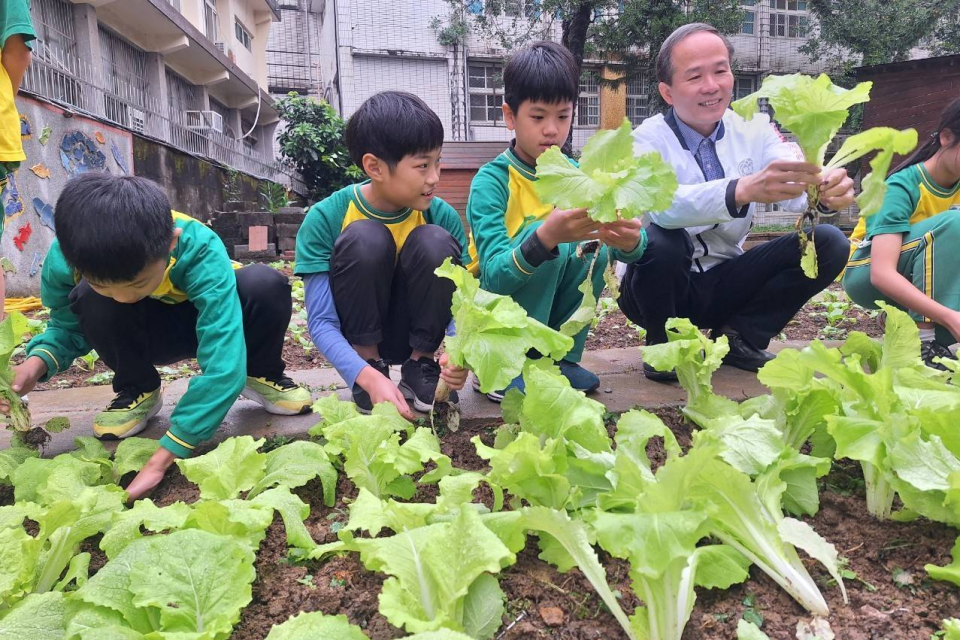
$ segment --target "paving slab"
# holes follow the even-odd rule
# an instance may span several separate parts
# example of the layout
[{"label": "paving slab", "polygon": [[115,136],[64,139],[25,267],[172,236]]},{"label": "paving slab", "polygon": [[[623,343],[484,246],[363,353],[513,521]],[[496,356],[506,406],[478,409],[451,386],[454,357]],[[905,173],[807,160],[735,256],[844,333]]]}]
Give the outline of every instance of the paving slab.
[{"label": "paving slab", "polygon": [[[646,380],[641,374],[642,362],[639,350],[635,347],[585,352],[582,364],[600,377],[600,389],[590,396],[601,402],[612,412],[622,412],[638,407],[678,406],[686,401],[686,393],[677,383],[665,384]],[[54,435],[44,450],[45,455],[54,455],[73,449],[73,437],[91,435],[94,416],[110,402],[114,394],[110,385],[33,392],[29,396],[34,424],[41,424],[53,417],[68,416],[72,428]],[[257,437],[275,435],[300,436],[319,421],[315,414],[288,417],[269,415],[255,402],[240,398],[233,406],[213,438],[197,450],[203,452],[228,437],[247,434]],[[723,365],[713,377],[714,392],[739,401],[769,392],[754,374]],[[462,425],[466,428],[500,419],[500,407],[468,386],[460,394]],[[333,368],[288,372],[292,379],[311,388],[316,399],[334,391],[343,399],[350,399],[350,394]],[[159,439],[169,427],[170,414],[186,390],[189,379],[180,379],[164,384],[164,407],[140,436]],[[808,342],[790,341],[770,344],[770,350],[776,352],[786,347],[801,348]],[[10,445],[9,431],[0,430],[0,450]],[[399,380],[399,367],[391,367],[391,376]],[[828,347],[840,344],[827,342]]]}]

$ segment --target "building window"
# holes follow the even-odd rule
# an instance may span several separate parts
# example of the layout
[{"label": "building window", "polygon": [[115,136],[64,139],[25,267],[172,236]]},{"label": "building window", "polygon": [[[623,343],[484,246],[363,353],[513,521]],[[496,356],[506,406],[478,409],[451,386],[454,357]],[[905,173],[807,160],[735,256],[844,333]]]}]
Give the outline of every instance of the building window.
[{"label": "building window", "polygon": [[146,53],[107,29],[101,25],[99,31],[102,59],[105,78],[105,93],[104,97],[106,117],[112,121],[139,132],[145,132],[147,95],[148,84],[146,80]]},{"label": "building window", "polygon": [[481,124],[499,124],[502,120],[503,89],[502,80],[502,69],[501,65],[470,63],[468,67],[468,80],[470,107],[470,119],[472,123]]},{"label": "building window", "polygon": [[734,93],[734,100],[739,100],[755,92],[756,90],[756,80],[755,76],[738,76],[735,78]]},{"label": "building window", "polygon": [[577,118],[576,122],[577,126],[586,127],[595,127],[599,126],[600,114],[599,83],[596,74],[590,71],[586,71],[581,76],[579,90],[579,97],[577,105]]},{"label": "building window", "polygon": [[250,132],[242,141],[244,149],[247,155],[258,155],[259,153],[257,147],[259,138],[257,129],[253,129],[253,123],[246,120],[241,120],[242,135]]},{"label": "building window", "polygon": [[241,23],[239,19],[235,19],[235,31],[236,39],[247,49],[252,51],[252,42],[253,36],[245,26]]},{"label": "building window", "polygon": [[742,0],[741,5],[744,10],[744,18],[741,24],[740,31],[741,34],[752,35],[756,34],[756,19],[755,0]]},{"label": "building window", "polygon": [[215,0],[204,0],[204,32],[208,39],[215,42],[220,42],[218,23],[218,17]]},{"label": "building window", "polygon": [[626,85],[626,115],[632,124],[636,126],[649,116],[648,102],[650,87],[646,72],[628,81]]},{"label": "building window", "polygon": [[528,18],[536,18],[539,13],[539,8],[540,0],[472,0],[466,4],[467,11],[472,14],[477,15],[486,14],[492,16],[505,16],[515,18],[522,16]]},{"label": "building window", "polygon": [[780,37],[801,39],[807,37],[808,29],[807,2],[803,0],[768,0],[771,9],[770,18],[770,27],[769,32],[771,37]]}]

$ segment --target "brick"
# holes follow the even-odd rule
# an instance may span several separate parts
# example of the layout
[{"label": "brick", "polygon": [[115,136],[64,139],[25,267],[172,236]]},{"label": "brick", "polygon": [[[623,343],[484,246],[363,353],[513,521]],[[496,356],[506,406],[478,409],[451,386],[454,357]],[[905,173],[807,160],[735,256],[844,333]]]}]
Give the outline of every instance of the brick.
[{"label": "brick", "polygon": [[248,245],[251,252],[265,251],[268,243],[268,227],[264,226],[254,226],[249,228],[248,232],[249,238]]},{"label": "brick", "polygon": [[295,250],[296,244],[296,238],[288,237],[280,237],[277,241],[278,249],[282,252]]},{"label": "brick", "polygon": [[283,259],[288,260],[294,260],[295,258],[295,251],[291,250],[287,250],[289,251],[284,251],[281,256]]},{"label": "brick", "polygon": [[267,235],[267,242],[276,242],[276,229],[272,227],[268,227],[263,225],[254,225],[252,226],[241,228],[240,239],[241,242],[249,244],[250,236],[250,229],[262,228],[266,229]]},{"label": "brick", "polygon": [[265,226],[272,227],[275,223],[273,214],[269,212],[244,212],[238,214],[238,223],[243,226]]},{"label": "brick", "polygon": [[275,260],[277,256],[276,244],[269,243],[264,251],[251,251],[248,245],[234,245],[234,259],[265,260]]},{"label": "brick", "polygon": [[215,227],[218,225],[237,225],[238,221],[237,219],[238,213],[236,212],[227,211],[223,212],[217,211],[211,216],[211,224]]},{"label": "brick", "polygon": [[295,238],[301,226],[300,224],[294,224],[278,223],[276,226],[276,233],[278,238]]},{"label": "brick", "polygon": [[299,210],[295,213],[285,213],[281,208],[281,212],[274,215],[277,225],[286,224],[290,224],[301,225],[307,215],[301,210]]}]

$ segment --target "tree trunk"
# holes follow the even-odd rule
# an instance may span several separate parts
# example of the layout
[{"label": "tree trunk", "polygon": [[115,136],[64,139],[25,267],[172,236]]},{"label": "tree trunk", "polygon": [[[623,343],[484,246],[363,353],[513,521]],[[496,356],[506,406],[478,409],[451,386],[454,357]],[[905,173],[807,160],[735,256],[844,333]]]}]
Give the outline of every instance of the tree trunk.
[{"label": "tree trunk", "polygon": [[[576,63],[579,78],[582,68],[588,29],[591,23],[596,2],[588,0],[580,0],[568,18],[562,21],[561,44],[570,51]],[[567,155],[571,155],[572,149],[573,126],[571,126],[567,139],[564,144],[562,150]],[[571,122],[576,123],[576,115],[577,101],[575,101]]]}]

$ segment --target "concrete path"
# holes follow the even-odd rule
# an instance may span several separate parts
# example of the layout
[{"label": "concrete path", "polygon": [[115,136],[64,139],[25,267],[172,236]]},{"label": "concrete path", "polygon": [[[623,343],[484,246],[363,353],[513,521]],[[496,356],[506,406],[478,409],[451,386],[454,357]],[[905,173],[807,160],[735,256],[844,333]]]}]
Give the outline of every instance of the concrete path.
[{"label": "concrete path", "polygon": [[[605,404],[611,412],[622,412],[637,407],[678,406],[686,400],[685,391],[677,384],[665,384],[648,381],[642,376],[640,353],[636,347],[589,352],[585,354],[582,364],[599,375],[601,382],[600,390],[590,396]],[[42,424],[51,417],[66,416],[70,418],[71,428],[59,434],[54,434],[44,452],[47,457],[72,449],[74,436],[92,435],[92,419],[113,397],[112,387],[103,386],[34,392],[29,395],[34,424]],[[205,450],[227,437],[248,434],[256,436],[303,434],[319,420],[314,414],[290,417],[269,415],[255,402],[241,398],[234,404],[214,438],[200,450]],[[767,389],[757,381],[756,375],[723,365],[713,377],[714,391],[732,399],[741,400],[767,393]],[[494,421],[500,418],[499,406],[471,389],[469,385],[459,394],[463,426]],[[350,395],[335,370],[328,368],[289,372],[293,379],[314,389],[315,399],[334,390],[342,399],[349,399]],[[164,408],[140,436],[158,438],[167,430],[171,412],[186,390],[188,379],[181,379],[164,384]],[[792,341],[771,344],[770,350],[774,352],[786,347],[802,348],[807,342]],[[9,446],[9,432],[0,428],[0,449]],[[392,377],[399,379],[399,367],[392,367]]]}]

